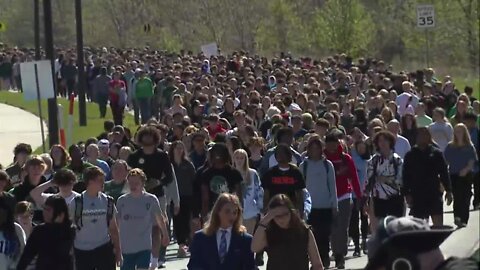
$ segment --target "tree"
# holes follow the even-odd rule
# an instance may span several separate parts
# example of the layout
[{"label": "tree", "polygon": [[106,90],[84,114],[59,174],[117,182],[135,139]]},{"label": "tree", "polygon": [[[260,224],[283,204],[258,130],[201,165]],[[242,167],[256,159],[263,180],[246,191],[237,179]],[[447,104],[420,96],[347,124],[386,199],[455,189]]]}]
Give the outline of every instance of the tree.
[{"label": "tree", "polygon": [[358,56],[368,52],[368,47],[371,42],[375,27],[369,15],[365,10],[364,6],[357,0],[330,0],[320,9],[316,13],[313,30],[316,35],[316,43],[319,48],[324,48],[331,52],[344,52],[354,56]]},{"label": "tree", "polygon": [[264,17],[259,26],[257,33],[256,39],[259,49],[265,53],[279,52],[296,51],[304,44],[308,44],[309,43],[305,40],[307,36],[303,27],[300,19],[294,11],[294,6],[290,0],[271,0],[268,9],[269,16]]}]

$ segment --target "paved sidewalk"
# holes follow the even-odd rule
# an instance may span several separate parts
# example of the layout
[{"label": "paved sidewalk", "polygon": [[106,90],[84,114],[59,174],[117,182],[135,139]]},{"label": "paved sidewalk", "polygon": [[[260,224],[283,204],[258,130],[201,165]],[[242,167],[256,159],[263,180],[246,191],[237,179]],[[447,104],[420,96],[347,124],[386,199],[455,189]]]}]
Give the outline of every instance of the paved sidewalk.
[{"label": "paved sidewalk", "polygon": [[[12,152],[15,145],[21,142],[30,144],[34,150],[42,145],[40,121],[38,117],[35,115],[16,107],[0,103],[0,163],[5,167],[11,163],[13,158],[13,154]],[[46,126],[44,123],[45,135],[47,135],[48,131]]]}]

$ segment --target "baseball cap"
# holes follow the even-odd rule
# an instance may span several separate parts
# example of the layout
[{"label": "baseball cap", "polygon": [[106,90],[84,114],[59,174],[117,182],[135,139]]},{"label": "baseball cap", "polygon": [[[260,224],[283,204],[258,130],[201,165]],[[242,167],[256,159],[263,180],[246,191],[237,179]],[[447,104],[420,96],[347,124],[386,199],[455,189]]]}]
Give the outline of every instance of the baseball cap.
[{"label": "baseball cap", "polygon": [[393,216],[387,216],[380,222],[376,232],[372,238],[368,240],[367,244],[369,261],[365,270],[372,270],[384,265],[388,257],[390,248],[406,250],[415,254],[420,254],[438,248],[444,241],[454,231],[452,227],[446,226],[430,227],[427,221],[412,217],[402,217],[398,218]]},{"label": "baseball cap", "polygon": [[109,147],[110,144],[108,140],[106,139],[101,139],[102,140],[99,140],[97,145],[99,146],[97,147]]}]

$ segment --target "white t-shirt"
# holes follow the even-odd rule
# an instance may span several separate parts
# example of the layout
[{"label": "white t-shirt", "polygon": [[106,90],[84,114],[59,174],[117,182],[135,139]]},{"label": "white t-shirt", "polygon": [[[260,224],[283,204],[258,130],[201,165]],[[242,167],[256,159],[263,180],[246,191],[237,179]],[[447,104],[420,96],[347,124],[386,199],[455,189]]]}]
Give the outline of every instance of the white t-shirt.
[{"label": "white t-shirt", "polygon": [[[402,116],[406,113],[409,106],[412,106],[414,110],[415,109],[419,102],[419,98],[415,95],[405,92],[396,97],[396,102],[397,106],[399,115]],[[410,97],[412,99],[409,101]]]},{"label": "white t-shirt", "polygon": [[[66,202],[67,206],[73,201],[75,197],[80,196],[80,194],[74,191],[72,191],[72,194],[66,198],[64,198]],[[41,195],[43,199],[43,202],[45,202],[48,197],[55,195],[59,195],[61,194],[42,193]]]},{"label": "white t-shirt", "polygon": [[442,152],[444,151],[448,144],[453,138],[453,129],[451,124],[447,122],[435,122],[428,126],[432,137],[432,139],[437,145]]},{"label": "white t-shirt", "polygon": [[408,140],[404,137],[400,135],[397,135],[395,146],[395,153],[401,157],[402,159],[403,160],[407,152],[409,152],[411,148],[411,146]]},{"label": "white t-shirt", "polygon": [[10,245],[10,243],[5,237],[4,233],[0,230],[0,270],[3,270],[16,269],[16,264],[17,264],[25,245],[26,241],[26,237],[25,233],[19,224],[15,223],[15,229],[17,237],[20,243],[20,249],[19,254],[15,257],[17,258],[13,259],[5,253]]}]

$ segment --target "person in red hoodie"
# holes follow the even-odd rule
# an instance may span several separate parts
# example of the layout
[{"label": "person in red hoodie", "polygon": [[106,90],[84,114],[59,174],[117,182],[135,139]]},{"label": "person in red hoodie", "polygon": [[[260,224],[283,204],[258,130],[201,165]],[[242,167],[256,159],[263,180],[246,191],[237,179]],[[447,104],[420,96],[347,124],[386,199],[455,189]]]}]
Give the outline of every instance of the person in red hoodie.
[{"label": "person in red hoodie", "polygon": [[337,135],[335,134],[328,134],[325,139],[325,157],[333,163],[335,170],[336,183],[338,202],[338,211],[334,218],[333,228],[331,236],[331,246],[335,260],[337,269],[345,269],[345,257],[348,251],[348,231],[352,207],[352,189],[357,198],[362,198],[361,190],[358,175],[353,160],[349,154],[345,153]]},{"label": "person in red hoodie", "polygon": [[227,130],[223,128],[220,122],[219,121],[219,116],[215,114],[211,114],[208,118],[208,124],[207,129],[211,139],[214,140],[217,134],[222,133],[226,133]]},{"label": "person in red hoodie", "polygon": [[123,121],[124,111],[127,99],[126,88],[125,82],[121,78],[121,73],[117,71],[114,71],[112,80],[109,83],[109,99],[113,117],[114,123],[116,125],[123,125]]}]

